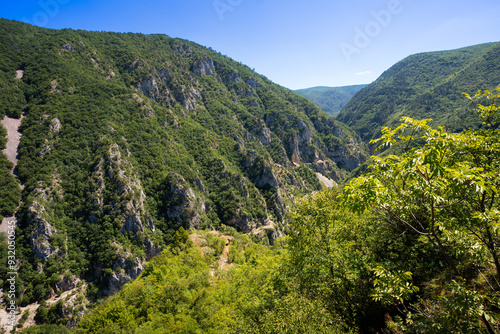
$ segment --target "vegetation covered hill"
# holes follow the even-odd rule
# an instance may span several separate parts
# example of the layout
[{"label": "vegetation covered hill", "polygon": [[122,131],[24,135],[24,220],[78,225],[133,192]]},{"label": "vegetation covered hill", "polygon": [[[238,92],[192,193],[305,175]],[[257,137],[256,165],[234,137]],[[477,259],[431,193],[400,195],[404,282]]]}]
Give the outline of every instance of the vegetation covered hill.
[{"label": "vegetation covered hill", "polygon": [[[269,248],[254,244],[246,237],[232,231],[229,244],[210,232],[197,232],[189,237],[185,231],[179,231],[171,247],[149,263],[139,278],[99,306],[80,322],[72,333],[375,333],[497,333],[500,329],[499,294],[500,290],[499,221],[500,111],[498,92],[486,92],[472,98],[485,128],[454,133],[433,129],[428,122],[407,118],[395,129],[386,128],[379,142],[401,146],[404,153],[376,159],[370,172],[351,181],[346,187],[317,192],[302,199],[290,214],[290,233]],[[221,271],[216,261],[228,246],[229,267]],[[425,144],[416,147],[410,144],[414,139]]]},{"label": "vegetation covered hill", "polygon": [[315,87],[296,90],[294,91],[310,100],[331,117],[336,117],[341,110],[357,92],[367,85],[351,85],[353,86],[333,87]]},{"label": "vegetation covered hill", "polygon": [[448,51],[424,53],[410,56],[394,65],[380,76],[377,80],[356,94],[340,113],[337,119],[349,125],[361,135],[364,141],[368,141],[378,137],[382,126],[396,126],[402,116],[407,116],[419,119],[430,118],[434,119],[434,124],[446,126],[450,131],[459,131],[470,126],[477,126],[481,123],[468,111],[469,105],[462,99],[461,92],[474,92],[480,89],[495,89],[500,82],[500,43],[489,43]]},{"label": "vegetation covered hill", "polygon": [[[271,243],[284,232],[286,211],[295,198],[323,188],[318,175],[342,182],[348,173],[366,159],[365,149],[358,136],[346,126],[332,119],[305,98],[273,83],[244,66],[216,52],[191,42],[162,35],[127,34],[45,29],[2,19],[0,23],[0,116],[18,117],[24,112],[16,173],[24,186],[20,203],[18,182],[10,175],[9,164],[2,156],[0,181],[7,185],[0,193],[2,214],[12,214],[19,202],[16,248],[19,272],[16,285],[16,303],[22,306],[47,299],[57,293],[81,288],[83,279],[93,283],[86,290],[91,297],[115,293],[127,282],[140,274],[144,263],[158,254],[173,241],[173,235],[180,227],[200,229],[229,225],[265,243]],[[73,306],[64,316],[71,323],[84,311]],[[50,314],[40,314],[41,321],[52,319]],[[9,269],[2,267],[2,279]]]}]

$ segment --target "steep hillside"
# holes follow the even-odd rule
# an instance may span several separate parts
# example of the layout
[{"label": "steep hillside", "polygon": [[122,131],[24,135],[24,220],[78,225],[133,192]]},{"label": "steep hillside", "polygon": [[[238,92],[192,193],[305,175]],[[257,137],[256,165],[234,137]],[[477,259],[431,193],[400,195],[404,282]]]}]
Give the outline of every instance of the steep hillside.
[{"label": "steep hillside", "polygon": [[470,126],[477,126],[480,122],[468,111],[470,107],[461,96],[461,92],[474,92],[478,90],[493,89],[500,84],[500,43],[488,43],[450,51],[432,52],[413,55],[397,63],[379,77],[376,81],[357,93],[338,115],[337,119],[353,127],[362,137],[366,141],[379,137],[381,127],[385,125],[395,125],[402,116],[408,116],[421,119],[430,118],[435,120],[434,125],[443,125],[454,132]]},{"label": "steep hillside", "polygon": [[[22,135],[18,153],[17,175],[24,185],[21,204],[17,214],[20,223],[16,238],[19,277],[17,303],[23,305],[48,298],[52,294],[75,288],[84,277],[105,293],[111,294],[119,290],[123,284],[139,275],[145,261],[159,254],[179,228],[217,228],[222,225],[230,225],[265,242],[271,242],[283,233],[287,208],[294,198],[324,187],[317,175],[341,182],[347,173],[366,159],[365,149],[358,136],[346,126],[333,120],[305,98],[273,83],[244,66],[216,52],[191,42],[160,35],[105,33],[68,30],[50,30],[0,19],[0,117],[26,115],[20,127]],[[14,193],[14,203],[8,208],[16,208],[19,197]],[[99,292],[91,288],[90,296]]]},{"label": "steep hillside", "polygon": [[351,85],[353,86],[333,87],[317,87],[295,90],[295,92],[307,98],[319,107],[331,117],[335,117],[354,95],[357,92],[367,85]]}]

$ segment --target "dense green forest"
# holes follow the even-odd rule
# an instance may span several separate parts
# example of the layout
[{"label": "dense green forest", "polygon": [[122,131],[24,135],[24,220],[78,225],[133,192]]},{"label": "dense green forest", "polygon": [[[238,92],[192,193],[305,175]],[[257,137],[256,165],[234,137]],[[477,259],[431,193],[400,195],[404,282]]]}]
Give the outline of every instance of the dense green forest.
[{"label": "dense green forest", "polygon": [[[381,148],[388,145],[400,146],[403,154],[374,159],[368,174],[351,180],[346,186],[316,192],[301,199],[289,214],[289,233],[269,247],[254,242],[230,227],[219,231],[177,231],[172,244],[160,255],[147,264],[139,278],[129,283],[117,294],[106,300],[80,321],[72,333],[402,333],[497,333],[500,329],[499,299],[500,263],[498,257],[500,213],[498,200],[500,156],[500,88],[495,92],[484,91],[468,97],[484,128],[453,133],[430,127],[431,121],[404,117],[397,128],[384,128],[382,136],[374,142]],[[419,146],[411,145],[413,141],[424,142]],[[225,256],[227,260],[224,267],[220,262]],[[42,327],[26,333],[37,333]]]},{"label": "dense green forest", "polygon": [[461,92],[474,92],[478,90],[495,89],[500,81],[500,65],[498,61],[500,54],[500,43],[488,43],[454,50],[416,54],[402,60],[383,73],[377,80],[356,94],[342,110],[337,119],[349,125],[359,133],[365,141],[377,138],[383,126],[396,127],[401,117],[406,116],[419,119],[432,118],[437,125],[446,126],[448,130],[456,132],[467,128],[480,126],[480,121],[473,117],[461,97]]},{"label": "dense green forest", "polygon": [[[10,215],[17,209],[16,254],[16,304],[22,307],[38,302],[41,306],[35,320],[39,323],[65,322],[71,327],[99,298],[116,293],[127,282],[137,277],[146,263],[174,242],[174,233],[180,229],[218,229],[231,226],[256,241],[269,245],[286,233],[286,214],[295,199],[325,187],[320,178],[340,183],[367,158],[365,146],[356,133],[342,123],[333,120],[307,99],[270,81],[247,67],[217,52],[191,42],[166,36],[45,29],[18,22],[1,19],[0,27],[0,118],[25,116],[19,129],[22,134],[14,177],[11,173],[12,164],[0,153],[1,214]],[[54,297],[80,289],[79,298],[53,304]],[[7,290],[7,261],[1,261],[0,284]],[[5,129],[0,127],[2,148],[5,144]]]},{"label": "dense green forest", "polygon": [[331,117],[336,117],[342,109],[358,91],[365,87],[367,85],[351,85],[353,86],[331,87],[316,87],[294,90],[299,94],[305,97],[314,103]]}]

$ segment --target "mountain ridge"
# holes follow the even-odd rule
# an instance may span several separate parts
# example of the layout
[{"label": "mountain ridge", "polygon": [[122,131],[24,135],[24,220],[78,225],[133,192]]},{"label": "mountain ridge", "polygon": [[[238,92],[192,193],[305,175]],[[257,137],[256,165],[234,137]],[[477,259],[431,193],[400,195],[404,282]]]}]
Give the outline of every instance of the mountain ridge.
[{"label": "mountain ridge", "polygon": [[434,118],[434,124],[446,126],[454,131],[459,131],[469,126],[479,126],[479,121],[467,112],[467,103],[461,96],[461,92],[469,93],[487,89],[494,89],[500,81],[500,68],[495,61],[500,53],[500,43],[493,42],[453,50],[419,53],[408,57],[400,61],[387,70],[374,82],[358,92],[335,118],[350,125],[367,141],[378,137],[382,126],[394,126],[403,115],[418,118]]},{"label": "mountain ridge", "polygon": [[309,99],[331,117],[335,117],[354,95],[358,91],[366,86],[366,84],[359,85],[354,85],[333,87],[321,86],[314,87],[295,90],[294,91]]}]

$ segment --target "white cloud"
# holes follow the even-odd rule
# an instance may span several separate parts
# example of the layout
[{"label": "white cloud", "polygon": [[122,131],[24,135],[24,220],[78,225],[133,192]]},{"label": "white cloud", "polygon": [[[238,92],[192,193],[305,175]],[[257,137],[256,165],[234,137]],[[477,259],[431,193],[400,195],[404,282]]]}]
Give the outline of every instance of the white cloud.
[{"label": "white cloud", "polygon": [[356,73],[356,75],[360,76],[367,75],[372,73],[372,71],[368,70],[369,71],[365,71]]}]

